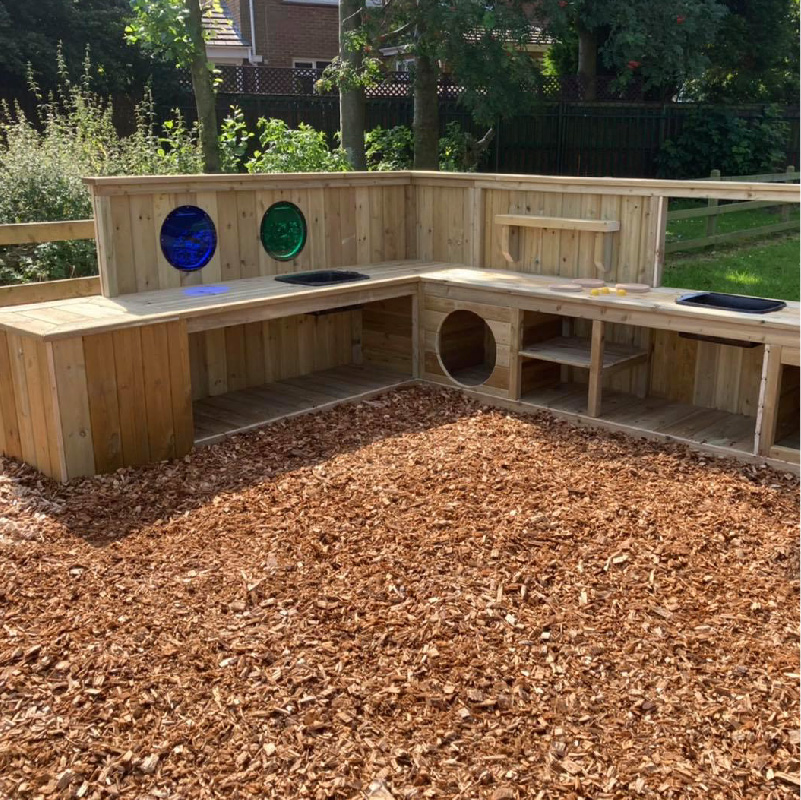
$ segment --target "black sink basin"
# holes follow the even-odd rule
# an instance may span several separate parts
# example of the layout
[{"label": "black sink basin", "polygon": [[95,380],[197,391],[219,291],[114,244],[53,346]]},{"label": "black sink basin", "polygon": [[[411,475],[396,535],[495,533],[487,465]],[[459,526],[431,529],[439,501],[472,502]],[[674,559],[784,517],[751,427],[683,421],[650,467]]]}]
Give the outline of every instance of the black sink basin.
[{"label": "black sink basin", "polygon": [[295,273],[276,276],[275,280],[277,281],[306,286],[329,286],[341,283],[365,280],[369,279],[369,276],[364,274],[353,271],[341,270],[319,270],[309,272]]},{"label": "black sink basin", "polygon": [[729,310],[742,313],[763,314],[779,310],[787,306],[784,301],[712,292],[693,292],[681,295],[675,302],[679,304],[703,308]]}]

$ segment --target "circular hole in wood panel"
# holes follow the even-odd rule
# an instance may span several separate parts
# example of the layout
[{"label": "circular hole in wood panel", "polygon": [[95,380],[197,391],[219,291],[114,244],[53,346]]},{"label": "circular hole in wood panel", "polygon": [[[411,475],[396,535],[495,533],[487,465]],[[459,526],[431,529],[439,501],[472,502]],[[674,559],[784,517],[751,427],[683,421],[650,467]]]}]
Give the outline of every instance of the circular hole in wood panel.
[{"label": "circular hole in wood panel", "polygon": [[438,337],[438,353],[443,367],[449,376],[456,382],[465,386],[477,386],[485,383],[493,372],[496,362],[496,344],[494,335],[487,322],[474,312],[465,310],[458,310],[449,314],[441,324]]}]

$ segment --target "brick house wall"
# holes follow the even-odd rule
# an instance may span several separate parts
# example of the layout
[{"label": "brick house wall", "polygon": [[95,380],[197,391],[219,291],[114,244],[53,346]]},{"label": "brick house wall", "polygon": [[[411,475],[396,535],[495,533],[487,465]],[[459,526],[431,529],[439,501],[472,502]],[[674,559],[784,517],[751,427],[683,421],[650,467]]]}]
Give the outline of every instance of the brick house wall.
[{"label": "brick house wall", "polygon": [[293,67],[293,59],[313,59],[330,61],[338,54],[338,6],[319,4],[292,2],[281,0],[254,0],[254,13],[256,17],[257,51],[270,67]]},{"label": "brick house wall", "polygon": [[[330,3],[308,2],[301,0],[253,0],[256,56],[262,56],[262,63],[271,67],[292,68],[294,59],[329,61],[338,54],[338,5]],[[245,42],[251,42],[250,0],[224,0],[231,17],[237,25]]]}]

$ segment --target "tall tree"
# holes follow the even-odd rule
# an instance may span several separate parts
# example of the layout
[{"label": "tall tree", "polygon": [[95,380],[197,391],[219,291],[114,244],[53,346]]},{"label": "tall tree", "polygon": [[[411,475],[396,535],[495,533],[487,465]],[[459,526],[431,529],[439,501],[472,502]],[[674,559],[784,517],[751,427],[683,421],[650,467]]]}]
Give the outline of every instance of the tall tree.
[{"label": "tall tree", "polygon": [[540,13],[547,30],[559,40],[576,42],[578,50],[578,72],[591,92],[594,87],[596,71],[614,75],[622,86],[636,76],[643,81],[644,88],[660,99],[669,99],[691,79],[699,77],[709,65],[709,44],[714,38],[727,12],[723,0],[678,0],[669,3],[650,0],[540,0]]},{"label": "tall tree", "polygon": [[529,41],[531,25],[526,13],[528,3],[517,0],[389,0],[375,14],[375,30],[382,47],[395,47],[406,56],[413,58],[414,124],[414,164],[416,169],[437,169],[439,130],[439,82],[444,73],[450,74],[457,85],[459,102],[468,109],[476,123],[491,126],[498,118],[524,112],[534,101],[539,72],[525,48]]},{"label": "tall tree", "polygon": [[[60,64],[64,66],[71,80],[82,78],[87,48],[92,65],[92,89],[102,94],[137,96],[152,78],[155,96],[167,106],[181,103],[185,97],[177,87],[175,67],[167,62],[152,59],[137,46],[125,40],[125,26],[130,23],[131,9],[128,0],[38,0],[34,3],[17,0],[0,0],[0,85],[6,98],[25,98],[30,76],[44,95],[60,86]],[[60,47],[61,63],[55,56]]]},{"label": "tall tree", "polygon": [[341,143],[350,164],[355,170],[366,170],[365,141],[366,103],[363,83],[357,77],[363,73],[364,63],[364,43],[361,30],[364,7],[363,0],[339,0],[339,59],[341,67],[340,96],[340,109]]},{"label": "tall tree", "polygon": [[722,103],[776,102],[797,104],[799,93],[799,0],[722,0],[729,11],[709,50],[710,65],[704,74],[691,88],[692,96],[699,100]]},{"label": "tall tree", "polygon": [[130,0],[135,17],[127,31],[130,41],[141,42],[147,47],[174,60],[176,65],[190,70],[200,130],[200,138],[205,172],[220,172],[221,164],[213,76],[206,52],[200,0]]}]

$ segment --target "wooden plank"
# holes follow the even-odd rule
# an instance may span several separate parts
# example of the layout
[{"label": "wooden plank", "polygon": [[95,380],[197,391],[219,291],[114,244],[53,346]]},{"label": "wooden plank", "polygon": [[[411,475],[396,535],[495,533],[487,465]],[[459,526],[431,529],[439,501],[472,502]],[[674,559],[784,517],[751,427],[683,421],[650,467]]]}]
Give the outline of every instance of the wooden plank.
[{"label": "wooden plank", "polygon": [[245,342],[245,329],[243,325],[237,325],[223,328],[225,340],[226,387],[229,392],[245,388],[248,384],[247,379],[247,360]]},{"label": "wooden plank", "polygon": [[667,216],[668,221],[674,221],[687,219],[700,218],[757,209],[776,207],[777,203],[768,201],[746,201],[744,202],[737,202],[724,205],[704,206],[696,208],[668,211]]},{"label": "wooden plank", "polygon": [[604,323],[599,320],[594,320],[592,325],[591,342],[591,359],[589,368],[588,393],[588,414],[593,418],[601,415],[602,383],[604,355]]},{"label": "wooden plank", "polygon": [[4,286],[0,286],[0,308],[4,308],[26,304],[39,303],[79,297],[89,297],[100,294],[100,280],[98,276],[89,277]]},{"label": "wooden plank", "polygon": [[206,368],[208,379],[208,396],[215,396],[228,392],[228,375],[225,327],[205,331]]},{"label": "wooden plank", "polygon": [[98,334],[84,337],[83,343],[91,425],[94,448],[95,471],[102,474],[114,471],[124,465],[114,351],[112,334]]},{"label": "wooden plank", "polygon": [[[264,274],[261,265],[261,261],[263,249],[260,239],[260,227],[263,214],[257,213],[257,196],[255,192],[237,192],[234,198],[227,198],[228,202],[235,199],[237,218],[238,266],[238,278],[256,277],[260,274]],[[231,280],[233,276],[224,274],[223,280]]]},{"label": "wooden plank", "polygon": [[146,354],[143,371],[150,457],[153,462],[175,457],[175,432],[173,422],[173,407],[171,395],[171,383],[168,335],[169,326],[164,324],[142,326],[141,331],[142,350]]},{"label": "wooden plank", "polygon": [[[339,206],[340,218],[341,256],[341,265],[356,264],[356,215],[355,188],[348,187],[337,190],[341,193]],[[371,203],[371,216],[373,205],[380,204],[379,195],[376,199],[377,203]],[[382,261],[384,257],[377,257],[377,261]]]},{"label": "wooden plank", "polygon": [[81,337],[57,340],[51,344],[53,360],[53,372],[55,377],[57,392],[57,407],[62,433],[67,479],[95,474],[95,461],[83,342]]},{"label": "wooden plank", "polygon": [[495,224],[533,228],[583,231],[604,232],[614,232],[620,230],[621,224],[619,220],[569,218],[565,217],[509,214],[495,214]]},{"label": "wooden plank", "polygon": [[135,274],[135,287],[138,292],[160,289],[158,261],[158,251],[161,245],[157,243],[156,230],[154,220],[154,210],[153,197],[146,195],[138,195],[130,198],[131,235],[133,252],[133,262]]},{"label": "wooden plank", "polygon": [[762,455],[768,455],[774,443],[779,406],[781,374],[781,348],[767,344],[765,348],[755,435],[755,453]]},{"label": "wooden plank", "polygon": [[36,341],[40,373],[40,382],[46,422],[50,456],[50,469],[47,474],[59,481],[66,481],[68,477],[64,449],[63,436],[60,421],[58,417],[58,399],[51,342]]},{"label": "wooden plank", "polygon": [[426,260],[434,259],[434,188],[422,186],[417,189],[418,220],[417,225],[417,257]]},{"label": "wooden plank", "polygon": [[119,425],[123,465],[128,466],[138,466],[148,463],[150,458],[144,377],[144,358],[139,327],[112,332],[111,336],[113,345],[113,361],[116,373],[117,402],[119,410]]},{"label": "wooden plank", "polygon": [[194,438],[194,429],[192,409],[192,399],[191,376],[189,357],[189,342],[185,321],[165,324],[169,354],[170,395],[172,407],[172,419],[174,434],[175,456],[180,458],[192,449]]},{"label": "wooden plank", "polygon": [[[240,239],[238,219],[239,210],[237,196],[233,191],[217,193],[217,222],[218,250],[220,262],[220,278],[222,282],[234,281],[242,277],[242,258],[240,254]],[[261,264],[257,260],[257,265]]]},{"label": "wooden plank", "polygon": [[10,365],[10,373],[12,378],[19,434],[21,445],[21,457],[23,461],[38,468],[36,450],[25,366],[25,360],[23,348],[23,337],[9,333],[7,337]]},{"label": "wooden plank", "polygon": [[84,219],[80,220],[0,224],[0,246],[26,244],[31,244],[61,241],[95,239],[95,226],[94,219]]},{"label": "wooden plank", "polygon": [[36,458],[33,464],[44,474],[53,476],[48,433],[48,423],[45,411],[44,393],[49,393],[49,386],[47,382],[43,384],[39,358],[41,350],[43,355],[44,343],[28,337],[21,337],[21,342],[28,400],[28,405],[32,429],[35,454]]},{"label": "wooden plank", "polygon": [[106,268],[115,273],[118,293],[123,294],[137,292],[137,283],[134,256],[134,249],[131,225],[131,217],[130,198],[123,196],[110,198],[110,220],[114,237],[113,262],[106,264]]},{"label": "wooden plank", "polygon": [[[590,341],[576,337],[562,336],[529,345],[520,351],[520,356],[586,369],[591,368],[593,361]],[[624,366],[630,367],[643,362],[648,356],[647,352],[630,346],[606,341],[603,351],[600,367],[604,372]]]},{"label": "wooden plank", "polygon": [[102,294],[107,297],[113,297],[119,294],[115,264],[115,242],[114,229],[111,218],[110,198],[93,196],[93,210],[96,221],[96,243],[98,258],[98,268]]},{"label": "wooden plank", "polygon": [[0,376],[7,376],[0,381],[0,424],[2,428],[0,435],[0,441],[2,445],[2,451],[5,455],[16,458],[22,458],[22,453],[11,365],[9,346],[6,332],[0,329]]}]

